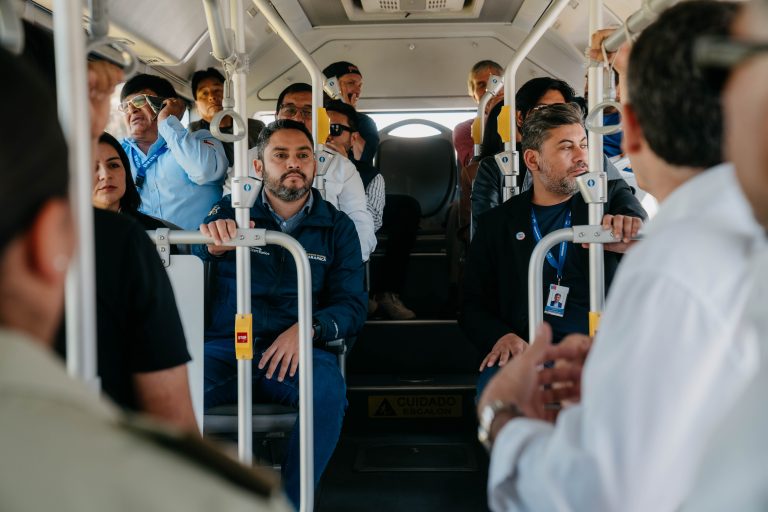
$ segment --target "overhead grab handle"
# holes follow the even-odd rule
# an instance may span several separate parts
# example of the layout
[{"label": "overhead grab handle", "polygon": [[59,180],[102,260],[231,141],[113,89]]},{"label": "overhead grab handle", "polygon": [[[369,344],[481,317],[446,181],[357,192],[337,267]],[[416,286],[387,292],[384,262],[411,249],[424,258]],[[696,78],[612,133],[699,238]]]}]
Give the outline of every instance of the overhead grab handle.
[{"label": "overhead grab handle", "polygon": [[341,100],[341,91],[338,80],[339,77],[333,76],[328,78],[323,81],[323,90],[331,99],[336,100]]},{"label": "overhead grab handle", "polygon": [[620,103],[613,99],[608,99],[596,105],[588,114],[585,121],[585,126],[588,131],[603,135],[610,135],[620,132],[622,128],[620,123],[613,125],[605,125],[597,124],[601,119],[600,117],[606,108],[614,108],[620,112],[622,109]]},{"label": "overhead grab handle", "polygon": [[13,54],[18,55],[23,51],[24,41],[24,31],[22,22],[19,13],[15,10],[18,3],[13,0],[0,0],[0,45]]},{"label": "overhead grab handle", "polygon": [[95,54],[121,67],[126,79],[130,78],[136,71],[138,66],[138,59],[134,52],[121,40],[109,37],[109,19],[108,2],[101,0],[89,0],[90,19],[88,28],[89,38],[86,48],[86,54]]},{"label": "overhead grab handle", "polygon": [[[232,83],[227,71],[224,86],[224,92],[222,102],[222,110],[215,114],[211,120],[210,125],[210,130],[214,137],[224,142],[233,142],[241,140],[247,135],[245,123],[241,116],[234,110],[235,104],[231,89]],[[221,132],[221,123],[227,117],[232,117],[232,134]]]}]

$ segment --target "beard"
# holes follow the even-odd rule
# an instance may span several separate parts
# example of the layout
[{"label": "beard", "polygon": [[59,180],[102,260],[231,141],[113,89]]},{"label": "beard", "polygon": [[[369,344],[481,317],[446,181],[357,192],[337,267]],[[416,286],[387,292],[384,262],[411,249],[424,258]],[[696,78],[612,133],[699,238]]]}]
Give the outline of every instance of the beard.
[{"label": "beard", "polygon": [[574,195],[578,190],[578,185],[576,181],[576,177],[573,173],[578,170],[584,171],[578,174],[582,174],[588,171],[586,164],[577,164],[569,168],[564,175],[558,175],[547,162],[541,162],[541,169],[540,178],[546,190],[552,193],[563,195]]},{"label": "beard", "polygon": [[289,175],[295,175],[297,171],[290,171],[276,177],[267,172],[265,168],[265,178],[264,183],[266,188],[279,199],[286,202],[293,202],[298,200],[305,196],[309,191],[311,187],[311,182],[307,177],[302,174],[304,183],[301,186],[293,187],[285,185],[284,182]]}]

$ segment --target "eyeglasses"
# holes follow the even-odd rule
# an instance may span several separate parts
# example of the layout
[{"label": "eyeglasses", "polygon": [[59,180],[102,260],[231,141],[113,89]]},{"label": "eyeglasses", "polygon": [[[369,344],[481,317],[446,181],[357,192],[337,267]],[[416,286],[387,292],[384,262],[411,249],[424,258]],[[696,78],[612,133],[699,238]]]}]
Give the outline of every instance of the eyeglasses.
[{"label": "eyeglasses", "polygon": [[285,105],[280,105],[278,110],[279,114],[285,117],[292,118],[298,114],[304,119],[311,119],[312,115],[312,108],[310,107],[299,108],[292,104]]},{"label": "eyeglasses", "polygon": [[753,42],[736,40],[721,36],[702,36],[696,40],[693,52],[693,61],[699,73],[710,85],[718,90],[722,89],[732,68],[761,53],[768,52],[768,43],[762,42]]},{"label": "eyeglasses", "polygon": [[330,135],[336,137],[342,135],[343,132],[346,131],[353,133],[356,131],[348,126],[341,124],[335,123],[330,125]]},{"label": "eyeglasses", "polygon": [[133,106],[134,108],[139,109],[143,107],[147,104],[149,104],[151,109],[156,113],[163,108],[163,102],[167,99],[162,97],[144,94],[140,94],[120,103],[118,107],[118,110],[123,113],[129,112],[129,106]]}]

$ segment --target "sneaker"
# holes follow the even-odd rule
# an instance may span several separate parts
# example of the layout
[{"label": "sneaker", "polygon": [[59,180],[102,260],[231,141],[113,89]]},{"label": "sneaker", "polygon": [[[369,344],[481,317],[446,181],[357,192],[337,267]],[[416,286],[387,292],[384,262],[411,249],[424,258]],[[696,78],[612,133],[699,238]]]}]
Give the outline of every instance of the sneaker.
[{"label": "sneaker", "polygon": [[368,303],[368,315],[370,316],[374,314],[377,310],[378,309],[378,305],[377,301],[373,298],[369,296]]},{"label": "sneaker", "polygon": [[409,320],[415,318],[416,314],[405,306],[400,299],[398,294],[387,292],[384,293],[378,294],[377,293],[376,298],[380,310],[391,319],[396,320]]}]

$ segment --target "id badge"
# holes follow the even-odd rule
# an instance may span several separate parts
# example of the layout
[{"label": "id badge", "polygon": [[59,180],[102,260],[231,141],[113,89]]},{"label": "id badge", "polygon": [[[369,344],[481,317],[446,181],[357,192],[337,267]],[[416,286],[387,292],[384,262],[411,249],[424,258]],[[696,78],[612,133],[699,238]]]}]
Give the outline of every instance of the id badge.
[{"label": "id badge", "polygon": [[545,304],[544,313],[563,318],[565,309],[567,297],[570,288],[561,285],[551,284],[549,288],[549,295]]}]

